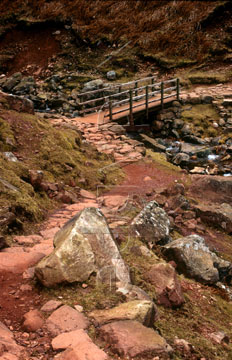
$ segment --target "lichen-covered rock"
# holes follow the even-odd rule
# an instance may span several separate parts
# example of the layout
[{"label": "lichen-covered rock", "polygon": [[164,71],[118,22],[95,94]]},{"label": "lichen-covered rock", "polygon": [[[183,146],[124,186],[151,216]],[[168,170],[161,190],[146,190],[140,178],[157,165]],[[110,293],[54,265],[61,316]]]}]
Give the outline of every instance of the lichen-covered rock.
[{"label": "lichen-covered rock", "polygon": [[159,263],[152,266],[151,268],[145,275],[146,280],[154,286],[156,291],[158,303],[163,305],[167,307],[177,307],[182,305],[184,301],[183,293],[182,292],[181,285],[177,277],[175,269],[171,264],[165,263]]},{"label": "lichen-covered rock", "polygon": [[65,224],[55,236],[54,241],[54,251],[40,262],[35,269],[35,273],[40,282],[45,286],[50,287],[63,282],[73,283],[86,281],[92,273],[96,273],[98,281],[110,282],[112,284],[118,281],[124,284],[130,283],[130,279],[129,272],[120,254],[104,216],[98,208],[86,208],[75,216]]},{"label": "lichen-covered rock", "polygon": [[191,236],[184,237],[171,242],[163,247],[164,253],[170,260],[174,260],[177,265],[177,269],[181,271],[187,275],[195,279],[204,283],[211,284],[217,283],[219,280],[223,280],[226,276],[230,274],[232,267],[231,263],[220,258],[207,247],[203,238],[197,235],[189,235]]},{"label": "lichen-covered rock", "polygon": [[167,214],[163,209],[159,207],[158,203],[154,201],[150,201],[145,207],[134,219],[131,224],[132,229],[136,234],[142,240],[147,243],[151,242],[152,244],[159,243],[165,243],[169,241],[169,233],[170,221]]},{"label": "lichen-covered rock", "polygon": [[96,310],[92,311],[89,315],[91,317],[100,325],[102,325],[113,321],[128,320],[135,320],[141,323],[146,326],[152,326],[154,322],[155,318],[157,314],[157,310],[153,302],[144,300],[143,301],[139,300],[133,300],[135,301],[130,301],[119,305],[111,309],[103,310]]}]

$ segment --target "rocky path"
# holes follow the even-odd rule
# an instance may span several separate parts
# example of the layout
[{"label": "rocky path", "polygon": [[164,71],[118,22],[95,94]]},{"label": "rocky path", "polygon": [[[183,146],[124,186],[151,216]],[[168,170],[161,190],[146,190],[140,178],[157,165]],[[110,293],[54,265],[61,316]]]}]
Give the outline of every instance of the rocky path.
[{"label": "rocky path", "polygon": [[[205,232],[199,219],[191,218],[194,214],[188,211],[189,218],[184,219],[178,203],[175,212],[172,207],[174,201],[167,201],[165,193],[159,193],[161,189],[180,181],[184,182],[187,175],[183,172],[172,174],[161,171],[157,168],[155,173],[149,162],[142,161],[145,151],[143,144],[127,136],[121,126],[111,123],[99,127],[87,121],[81,122],[77,119],[68,119],[64,117],[51,120],[55,126],[65,125],[77,129],[83,134],[84,141],[94,145],[99,151],[112,155],[116,162],[127,164],[125,168],[126,177],[123,184],[103,195],[99,196],[84,190],[80,192],[81,199],[77,204],[65,205],[61,209],[50,215],[47,221],[43,224],[39,233],[28,236],[15,236],[13,247],[4,249],[0,253],[0,273],[1,285],[0,308],[0,360],[37,360],[41,359],[48,360],[56,359],[101,360],[110,359],[107,353],[107,346],[104,352],[101,348],[103,344],[97,340],[93,342],[85,330],[89,325],[91,320],[84,314],[81,306],[77,303],[75,309],[62,303],[62,298],[50,301],[40,294],[38,286],[34,281],[34,267],[39,260],[53,251],[53,238],[56,232],[71,218],[86,207],[99,207],[106,217],[112,231],[128,223],[126,215],[120,216],[124,209],[128,206],[136,205],[142,208],[147,201],[155,198],[173,217],[173,221],[189,223],[189,230]],[[128,320],[123,323],[124,328],[117,322],[104,325],[102,329],[103,337],[108,343],[116,343],[121,354],[126,354],[132,357],[138,355],[133,349],[136,345],[141,354],[151,351],[161,352],[167,355],[170,349],[165,340],[150,329],[139,323]],[[224,96],[230,89],[229,85],[220,85],[210,89],[217,92],[218,96]],[[210,92],[204,88],[196,88],[194,92],[198,96]],[[123,342],[123,336],[132,332],[134,336],[127,336],[127,340]],[[114,359],[125,359],[115,355]],[[138,334],[143,334],[142,342]],[[155,360],[163,358],[156,355]]]}]

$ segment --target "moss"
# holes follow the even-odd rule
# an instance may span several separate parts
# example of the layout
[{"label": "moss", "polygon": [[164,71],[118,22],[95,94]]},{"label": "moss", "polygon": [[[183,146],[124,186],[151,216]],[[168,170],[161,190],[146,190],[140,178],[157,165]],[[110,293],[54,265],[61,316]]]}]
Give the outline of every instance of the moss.
[{"label": "moss", "polygon": [[[232,319],[231,305],[211,288],[206,286],[200,285],[193,281],[189,280],[183,278],[184,282],[190,286],[193,290],[185,293],[185,303],[181,308],[174,311],[160,306],[159,307],[160,318],[155,324],[155,328],[166,338],[170,345],[173,345],[176,337],[188,341],[193,347],[191,358],[196,359],[203,357],[214,360],[219,359],[230,359],[232,355],[232,345],[225,346],[213,343],[208,337],[208,334],[219,331],[223,331],[230,337],[232,333],[231,329],[227,325]],[[180,353],[175,351],[175,355],[179,355],[183,358]],[[186,355],[186,360],[190,354]]]},{"label": "moss", "polygon": [[153,54],[151,53],[145,52],[143,56],[146,59],[155,61],[158,65],[165,69],[170,69],[179,67],[183,67],[195,64],[198,61],[190,59],[179,57],[167,56],[166,57],[164,53]]},{"label": "moss", "polygon": [[196,135],[200,135],[203,137],[218,136],[220,133],[220,129],[215,129],[212,125],[213,122],[217,122],[218,121],[220,117],[216,110],[215,109],[211,104],[200,104],[191,106],[191,109],[189,109],[189,106],[183,107],[182,118],[185,122],[189,123],[190,126],[192,130]]},{"label": "moss", "polygon": [[165,169],[169,172],[173,172],[179,173],[181,172],[181,168],[167,161],[166,156],[166,155],[162,153],[158,153],[151,150],[152,149],[147,149],[146,152],[148,157],[150,157],[156,164],[157,165],[163,169]]},{"label": "moss", "polygon": [[11,130],[11,126],[6,122],[2,119],[0,117],[0,151],[9,151],[13,149],[15,144],[15,140],[13,131]]},{"label": "moss", "polygon": [[[44,219],[50,209],[61,205],[55,200],[50,198],[42,191],[33,188],[30,184],[29,170],[41,170],[44,174],[44,181],[61,184],[60,187],[75,194],[79,189],[74,186],[79,186],[89,190],[96,191],[98,186],[104,184],[104,186],[112,185],[120,181],[123,177],[123,173],[121,169],[116,166],[108,167],[112,162],[112,158],[107,155],[99,153],[96,149],[88,144],[82,144],[81,137],[78,131],[73,130],[61,127],[57,129],[52,126],[48,120],[42,119],[32,115],[10,111],[1,110],[1,116],[0,125],[1,129],[0,150],[4,151],[12,149],[6,147],[4,142],[6,138],[14,139],[14,148],[18,157],[23,160],[15,162],[9,161],[0,153],[0,177],[3,181],[0,184],[1,195],[0,196],[0,205],[7,207],[15,213],[18,223],[22,223],[25,225],[20,229],[25,232],[31,227],[32,222],[35,223]],[[107,169],[104,175],[98,170],[104,167]]]},{"label": "moss", "polygon": [[211,84],[224,83],[228,81],[229,80],[227,74],[222,72],[223,73],[211,72],[203,72],[197,71],[199,72],[195,72],[188,75],[188,78],[192,84]]},{"label": "moss", "polygon": [[115,289],[111,289],[109,285],[103,284],[97,284],[94,276],[87,281],[87,286],[84,290],[80,284],[64,285],[60,285],[56,289],[41,288],[39,291],[46,295],[50,298],[54,299],[54,297],[62,297],[62,302],[70,306],[73,306],[77,304],[83,306],[84,311],[88,312],[97,309],[111,308],[119,304],[123,300],[123,296],[120,294],[115,292]]}]

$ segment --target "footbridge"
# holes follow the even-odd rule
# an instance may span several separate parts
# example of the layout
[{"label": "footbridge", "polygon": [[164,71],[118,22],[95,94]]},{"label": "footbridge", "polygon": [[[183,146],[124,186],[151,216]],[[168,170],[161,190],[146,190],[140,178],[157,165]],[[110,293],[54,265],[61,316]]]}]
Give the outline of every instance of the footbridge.
[{"label": "footbridge", "polygon": [[[82,93],[78,94],[79,100],[79,104],[81,108],[80,114],[85,117],[91,122],[91,118],[100,125],[110,121],[118,121],[123,119],[127,119],[127,124],[125,125],[128,130],[135,130],[142,127],[146,127],[151,125],[145,124],[149,117],[149,113],[163,108],[173,101],[175,100],[179,100],[180,94],[180,87],[178,78],[171,79],[166,81],[159,82],[155,82],[157,76],[153,76],[134,81],[128,82]],[[135,125],[135,118],[139,116],[146,122],[139,125]]]}]

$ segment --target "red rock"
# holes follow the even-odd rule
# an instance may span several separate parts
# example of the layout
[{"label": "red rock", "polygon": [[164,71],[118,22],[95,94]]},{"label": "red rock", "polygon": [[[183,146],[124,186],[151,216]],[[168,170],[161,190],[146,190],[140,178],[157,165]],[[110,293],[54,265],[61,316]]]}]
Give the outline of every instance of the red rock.
[{"label": "red rock", "polygon": [[118,195],[108,195],[101,198],[105,201],[104,202],[105,206],[111,208],[118,208],[124,205],[127,200],[127,197]]},{"label": "red rock", "polygon": [[27,284],[23,285],[21,285],[20,288],[20,290],[24,292],[27,291],[32,291],[32,286],[31,286]]},{"label": "red rock", "polygon": [[100,328],[100,334],[103,339],[108,343],[114,352],[120,355],[125,356],[133,357],[140,356],[141,358],[149,353],[150,356],[155,355],[165,354],[169,353],[172,349],[167,343],[165,339],[161,337],[158,333],[151,329],[144,326],[140,323],[136,321],[127,320],[121,321],[113,322],[109,324],[105,325]]},{"label": "red rock", "polygon": [[153,179],[149,176],[145,176],[147,177],[143,177],[145,178],[143,179],[145,182],[150,181]]},{"label": "red rock", "polygon": [[14,110],[19,112],[23,112],[31,114],[34,114],[34,106],[32,101],[24,97],[17,96],[15,95],[7,94],[1,91],[0,92],[1,98],[5,98],[7,101],[9,105],[9,109]]},{"label": "red rock", "polygon": [[64,305],[52,313],[46,322],[48,330],[50,331],[53,336],[55,336],[65,332],[68,332],[80,329],[85,329],[89,326],[89,322],[85,316],[81,313],[66,305]]},{"label": "red rock", "polygon": [[146,280],[154,286],[156,291],[158,303],[168,307],[177,307],[183,305],[184,299],[182,292],[181,285],[177,277],[175,269],[171,264],[165,263],[160,263],[152,266],[151,268],[145,275]]},{"label": "red rock", "polygon": [[14,241],[18,242],[20,244],[32,244],[34,243],[33,239],[29,236],[15,236],[14,239]]},{"label": "red rock", "polygon": [[96,198],[95,194],[92,193],[83,189],[81,189],[79,194],[83,197],[85,198],[92,199],[96,199]]},{"label": "red rock", "polygon": [[62,305],[62,302],[61,301],[51,300],[47,302],[42,306],[41,311],[46,312],[50,312],[54,311]]},{"label": "red rock", "polygon": [[0,357],[0,360],[19,360],[19,357],[13,354],[8,352],[4,352]]},{"label": "red rock", "polygon": [[22,326],[25,331],[29,332],[33,332],[43,327],[44,321],[41,314],[38,310],[32,310],[25,314],[24,315],[24,321]]},{"label": "red rock", "polygon": [[[14,357],[6,357],[7,355],[7,351],[11,352],[10,353],[9,355],[15,354],[13,355],[18,355],[21,353],[22,349],[22,347],[16,344],[16,343],[14,339],[13,334],[1,321],[0,323],[0,347],[4,349],[5,353],[4,352],[5,359],[14,359]],[[1,360],[1,356],[0,358]]]},{"label": "red rock", "polygon": [[70,348],[68,351],[63,353],[58,359],[67,359],[86,360],[90,359],[99,360],[107,360],[108,358],[105,352],[97,347],[90,338],[84,330],[78,330],[62,334],[61,334],[52,340],[52,346],[54,350],[60,350]]},{"label": "red rock", "polygon": [[44,175],[42,171],[34,170],[29,170],[30,181],[31,185],[35,188],[40,188],[41,186],[41,185],[43,178]]},{"label": "red rock", "polygon": [[53,239],[54,235],[61,229],[58,227],[53,227],[55,228],[47,229],[40,231],[41,236],[45,239]]},{"label": "red rock", "polygon": [[0,271],[3,272],[10,271],[8,272],[19,273],[23,273],[27,268],[32,266],[38,263],[44,256],[44,254],[36,252],[32,252],[28,253],[24,252],[14,253],[5,253],[1,252],[0,255]]}]

